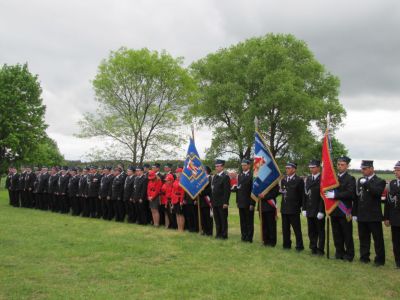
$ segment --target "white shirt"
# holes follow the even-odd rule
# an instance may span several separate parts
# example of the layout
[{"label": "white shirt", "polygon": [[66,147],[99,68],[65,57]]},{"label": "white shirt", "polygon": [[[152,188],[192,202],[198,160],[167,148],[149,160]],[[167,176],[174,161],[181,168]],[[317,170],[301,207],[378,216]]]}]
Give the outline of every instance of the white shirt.
[{"label": "white shirt", "polygon": [[221,176],[223,176],[221,175],[225,172],[223,171],[222,171],[216,175]]},{"label": "white shirt", "polygon": [[320,173],[319,173],[315,175],[312,175],[312,180],[316,181],[315,180],[320,176]]},{"label": "white shirt", "polygon": [[287,181],[289,181],[293,179],[295,175],[294,173],[293,175],[289,176],[287,176]]}]

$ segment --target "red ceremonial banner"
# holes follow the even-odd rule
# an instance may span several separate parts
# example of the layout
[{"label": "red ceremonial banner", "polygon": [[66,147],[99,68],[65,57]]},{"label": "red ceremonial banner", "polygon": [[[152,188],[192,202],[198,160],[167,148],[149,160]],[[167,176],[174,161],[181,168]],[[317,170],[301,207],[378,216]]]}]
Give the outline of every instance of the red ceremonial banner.
[{"label": "red ceremonial banner", "polygon": [[324,201],[326,214],[329,215],[338,205],[339,201],[333,199],[329,199],[325,197],[325,192],[333,189],[338,187],[339,185],[338,179],[333,165],[330,148],[329,129],[327,129],[324,136],[322,148],[322,168],[320,184],[320,194]]}]

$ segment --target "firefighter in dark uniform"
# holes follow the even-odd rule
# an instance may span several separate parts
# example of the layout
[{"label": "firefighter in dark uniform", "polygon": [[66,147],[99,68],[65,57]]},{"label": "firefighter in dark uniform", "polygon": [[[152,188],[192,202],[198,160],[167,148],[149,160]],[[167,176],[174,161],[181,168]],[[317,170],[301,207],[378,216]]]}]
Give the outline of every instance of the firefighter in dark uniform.
[{"label": "firefighter in dark uniform", "polygon": [[64,166],[61,170],[61,174],[59,175],[58,182],[58,194],[60,209],[60,213],[67,214],[69,213],[70,209],[70,205],[68,195],[68,186],[69,180],[68,167]]},{"label": "firefighter in dark uniform", "polygon": [[351,262],[354,258],[354,250],[353,229],[351,213],[355,199],[356,200],[356,179],[347,172],[351,160],[348,156],[343,156],[337,159],[337,163],[339,187],[332,191],[326,192],[325,196],[330,199],[334,199],[340,201],[341,205],[334,209],[330,216],[332,227],[332,232],[336,251],[335,256],[336,259],[342,259]]},{"label": "firefighter in dark uniform", "polygon": [[34,194],[33,196],[34,185],[36,178],[36,176],[34,172],[33,174],[31,167],[27,167],[26,170],[25,180],[24,185],[26,201],[26,207],[31,208],[33,207],[34,201]]},{"label": "firefighter in dark uniform", "polygon": [[207,166],[205,166],[205,171],[207,175],[209,183],[208,184],[200,194],[199,196],[201,213],[201,223],[203,232],[200,234],[208,236],[212,236],[213,232],[213,220],[212,216],[211,191],[211,168]]},{"label": "firefighter in dark uniform", "polygon": [[5,188],[8,192],[9,196],[9,204],[11,207],[12,203],[12,194],[10,188],[11,184],[12,172],[12,168],[10,167],[9,166],[8,171],[5,184]]},{"label": "firefighter in dark uniform", "polygon": [[146,192],[147,194],[147,183],[148,179],[144,173],[144,168],[139,166],[136,169],[136,176],[134,182],[133,201],[136,207],[137,217],[137,223],[143,225],[148,224],[147,209],[146,205],[149,201],[146,201],[147,197]]},{"label": "firefighter in dark uniform", "polygon": [[397,269],[400,269],[400,161],[395,164],[394,171],[396,179],[390,181],[388,187],[388,191],[387,198],[385,203],[384,216],[384,222],[386,226],[391,227],[393,250],[396,266]]},{"label": "firefighter in dark uniform", "polygon": [[103,218],[103,217],[105,213],[103,209],[103,203],[99,194],[100,193],[101,181],[104,175],[104,171],[105,167],[103,166],[104,167],[100,167],[98,173],[99,177],[98,177],[100,182],[99,185],[99,191],[97,195],[96,194],[95,205],[95,212],[96,218]]},{"label": "firefighter in dark uniform", "polygon": [[88,171],[91,170],[87,167],[84,167],[80,176],[79,184],[78,187],[78,191],[82,209],[82,216],[84,217],[88,217],[89,215],[89,211],[87,197],[87,193],[88,189],[86,188],[88,187],[87,183],[88,179],[87,180],[88,175]]},{"label": "firefighter in dark uniform", "polygon": [[376,254],[374,261],[375,266],[381,266],[385,264],[385,249],[384,244],[382,223],[383,219],[382,208],[382,202],[381,197],[386,185],[385,181],[374,174],[373,161],[363,160],[361,165],[361,169],[363,176],[357,182],[357,199],[354,206],[354,215],[358,224],[358,228],[360,244],[360,261],[366,263],[370,263],[370,254],[371,234],[374,241],[375,254]]},{"label": "firefighter in dark uniform", "polygon": [[128,223],[136,223],[137,217],[135,206],[133,200],[134,185],[135,177],[135,167],[131,166],[129,166],[127,170],[127,177],[125,178],[124,189],[123,197],[126,210],[128,217]]},{"label": "firefighter in dark uniform", "polygon": [[72,215],[75,216],[79,216],[81,212],[81,203],[79,197],[79,185],[80,177],[78,174],[78,170],[73,167],[69,169],[70,175],[68,185],[68,195],[70,202],[72,210]]},{"label": "firefighter in dark uniform", "polygon": [[17,170],[15,167],[11,167],[10,171],[11,171],[10,175],[9,176],[9,184],[8,188],[10,200],[10,204],[15,207],[18,207],[19,202],[18,197],[18,191],[19,177],[19,173],[18,175]]},{"label": "firefighter in dark uniform", "polygon": [[310,161],[309,167],[311,175],[306,178],[305,185],[305,194],[304,201],[302,206],[303,210],[303,216],[307,217],[308,235],[310,242],[309,246],[313,254],[324,255],[325,237],[325,209],[324,202],[320,194],[320,161],[315,159]]},{"label": "firefighter in dark uniform", "polygon": [[252,242],[254,233],[254,215],[255,201],[251,198],[251,194],[253,181],[253,176],[250,170],[251,164],[250,160],[246,159],[243,159],[241,164],[242,172],[238,176],[238,181],[237,186],[234,186],[232,191],[236,193],[236,200],[237,206],[239,210],[240,223],[241,235],[241,240],[245,242]]},{"label": "firefighter in dark uniform", "polygon": [[261,204],[262,231],[263,246],[275,247],[277,242],[277,211],[278,205],[276,200],[280,193],[279,185],[277,184],[269,191],[265,195],[261,194],[257,196],[260,198]]},{"label": "firefighter in dark uniform", "polygon": [[168,163],[164,165],[164,180],[163,180],[165,183],[165,177],[170,174],[174,177],[175,180],[176,178],[176,177],[172,170],[172,164]]},{"label": "firefighter in dark uniform", "polygon": [[101,179],[100,187],[99,192],[99,196],[102,203],[102,207],[103,217],[104,220],[112,220],[115,216],[113,204],[111,200],[111,188],[113,179],[112,170],[112,166],[108,166],[103,169],[103,175]]},{"label": "firefighter in dark uniform", "polygon": [[52,167],[50,171],[50,174],[48,178],[48,182],[47,197],[49,205],[50,210],[54,212],[60,212],[61,208],[61,200],[59,194],[59,189],[58,184],[59,176],[57,167]]},{"label": "firefighter in dark uniform", "polygon": [[42,210],[48,210],[49,206],[48,199],[48,195],[49,179],[50,175],[48,172],[48,168],[46,167],[42,167],[41,169],[41,173],[39,181],[38,189],[38,193],[37,194],[39,199],[38,204],[38,208]]},{"label": "firefighter in dark uniform", "polygon": [[303,202],[304,194],[304,180],[296,175],[297,164],[293,162],[286,163],[286,176],[281,181],[282,204],[281,205],[282,224],[283,242],[283,249],[290,249],[292,244],[291,239],[291,228],[292,226],[296,239],[296,250],[300,251],[304,250],[301,227],[300,216],[301,207]]},{"label": "firefighter in dark uniform", "polygon": [[87,177],[87,199],[86,204],[87,202],[86,210],[84,213],[85,216],[95,218],[97,217],[96,210],[96,201],[98,198],[99,190],[100,186],[101,176],[97,171],[97,166],[90,166],[90,171]]},{"label": "firefighter in dark uniform", "polygon": [[124,183],[124,178],[122,174],[121,174],[123,170],[119,167],[114,168],[114,176],[112,184],[112,191],[111,200],[113,203],[116,216],[115,219],[118,222],[123,222],[125,218],[125,206],[123,201]]},{"label": "firefighter in dark uniform", "polygon": [[21,171],[20,175],[18,179],[18,207],[26,207],[25,187],[25,178],[26,172],[24,167],[21,167],[20,171]]},{"label": "firefighter in dark uniform", "polygon": [[229,177],[224,171],[225,160],[217,159],[215,163],[215,167],[216,173],[213,177],[211,185],[212,187],[212,194],[211,199],[213,210],[213,214],[216,227],[216,239],[228,239],[228,211],[230,195],[231,192],[230,179]]},{"label": "firefighter in dark uniform", "polygon": [[39,197],[38,192],[39,184],[41,173],[39,168],[34,168],[36,169],[35,172],[36,178],[34,183],[33,194],[33,201],[32,208],[38,209],[39,207],[38,208]]}]

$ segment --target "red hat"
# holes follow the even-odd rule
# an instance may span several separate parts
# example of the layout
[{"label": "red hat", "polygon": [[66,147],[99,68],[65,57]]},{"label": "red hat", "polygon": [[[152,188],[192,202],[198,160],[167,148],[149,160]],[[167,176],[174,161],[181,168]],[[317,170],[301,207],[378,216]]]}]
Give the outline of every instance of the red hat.
[{"label": "red hat", "polygon": [[148,179],[152,180],[153,179],[156,177],[156,173],[153,171],[149,171],[148,175]]},{"label": "red hat", "polygon": [[175,171],[175,173],[182,173],[183,171],[183,169],[181,168],[177,168]]},{"label": "red hat", "polygon": [[168,174],[165,179],[167,181],[174,181],[174,176],[172,174]]}]

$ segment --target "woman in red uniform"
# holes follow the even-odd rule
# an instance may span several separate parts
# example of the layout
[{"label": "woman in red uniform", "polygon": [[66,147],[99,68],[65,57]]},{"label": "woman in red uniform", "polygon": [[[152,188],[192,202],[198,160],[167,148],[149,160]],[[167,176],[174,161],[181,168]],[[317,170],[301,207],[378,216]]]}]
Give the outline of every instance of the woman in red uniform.
[{"label": "woman in red uniform", "polygon": [[156,227],[160,226],[159,225],[160,217],[158,207],[159,209],[160,199],[160,194],[162,183],[161,179],[158,177],[154,171],[149,171],[148,176],[147,197],[151,210],[153,221],[153,225]]},{"label": "woman in red uniform", "polygon": [[172,174],[168,174],[165,179],[165,183],[163,185],[161,189],[161,205],[165,207],[165,212],[166,210],[165,217],[165,227],[168,228],[172,222],[171,217],[172,217],[171,210],[171,201],[173,184],[174,180],[174,176]]},{"label": "woman in red uniform", "polygon": [[178,230],[182,232],[184,231],[185,222],[185,218],[184,218],[182,206],[183,206],[184,196],[185,193],[179,183],[180,181],[180,177],[182,172],[182,168],[178,168],[175,172],[176,172],[176,179],[173,183],[172,192],[172,198],[173,210],[176,215],[177,222],[178,226]]}]

